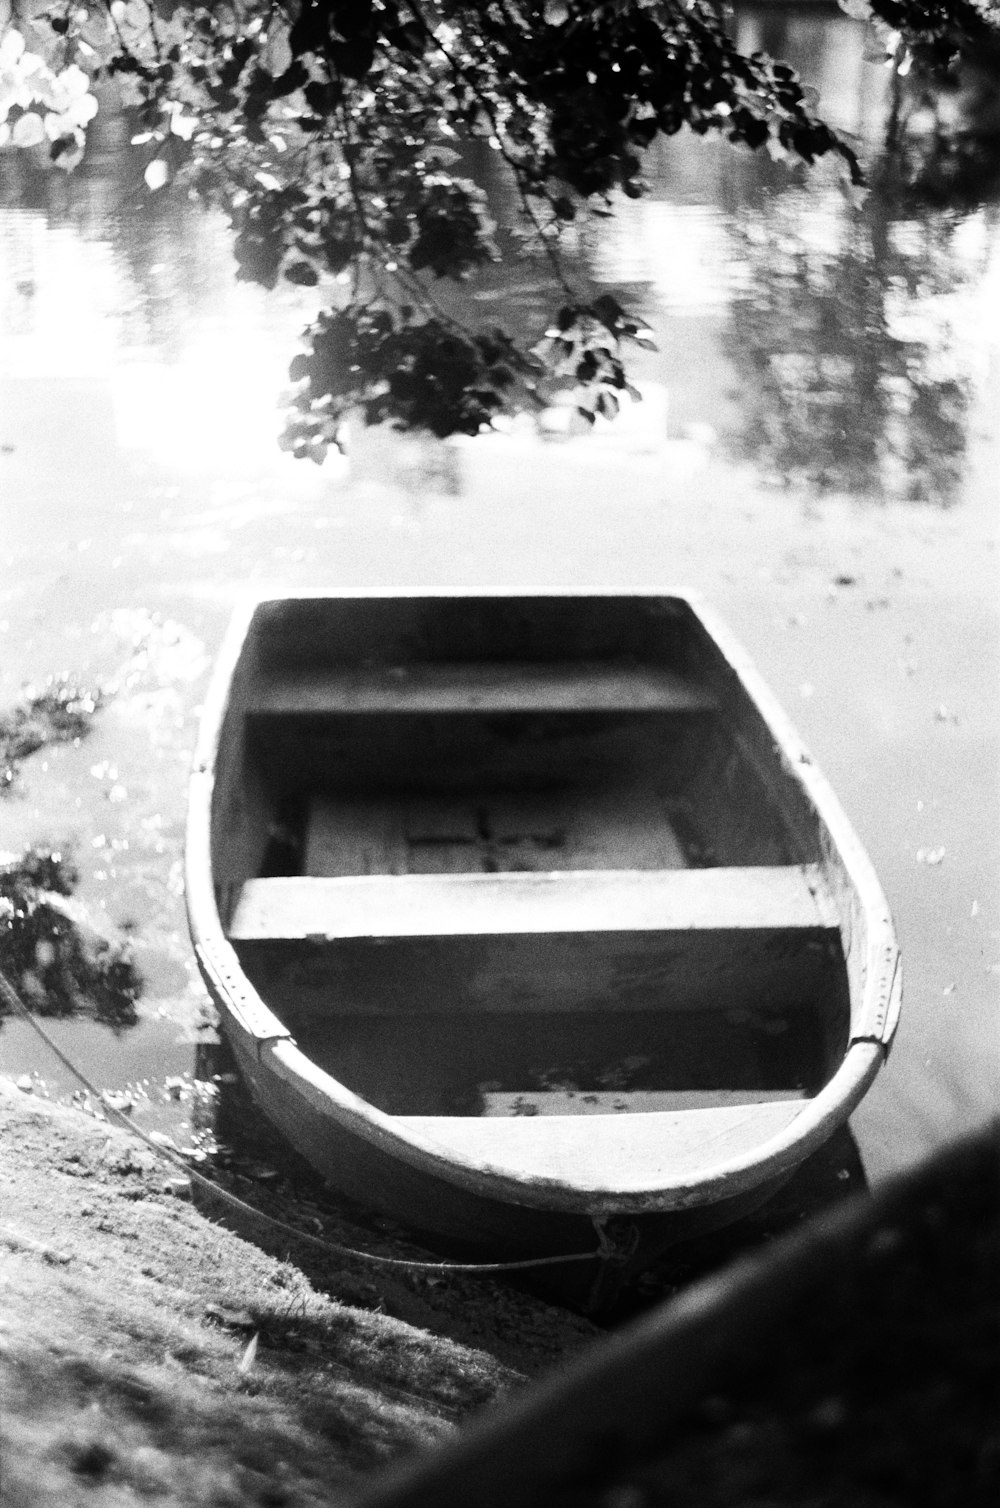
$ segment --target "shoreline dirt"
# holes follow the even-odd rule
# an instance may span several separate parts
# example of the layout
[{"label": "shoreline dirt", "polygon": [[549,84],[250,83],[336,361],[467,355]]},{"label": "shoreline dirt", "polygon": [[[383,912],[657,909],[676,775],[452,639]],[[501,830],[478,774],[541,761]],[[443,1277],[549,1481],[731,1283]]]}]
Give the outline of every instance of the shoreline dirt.
[{"label": "shoreline dirt", "polygon": [[[583,1344],[597,1332],[586,1321],[497,1284],[462,1278],[407,1280],[390,1272],[310,1256],[306,1276],[290,1237],[280,1258],[223,1227],[172,1190],[176,1173],[122,1129],[24,1092],[0,1078],[0,1275],[0,1499],[6,1508],[41,1508],[48,1504],[280,1505],[336,1504],[385,1461],[448,1436],[462,1420]],[[372,1234],[343,1227],[329,1237],[372,1248]]]}]

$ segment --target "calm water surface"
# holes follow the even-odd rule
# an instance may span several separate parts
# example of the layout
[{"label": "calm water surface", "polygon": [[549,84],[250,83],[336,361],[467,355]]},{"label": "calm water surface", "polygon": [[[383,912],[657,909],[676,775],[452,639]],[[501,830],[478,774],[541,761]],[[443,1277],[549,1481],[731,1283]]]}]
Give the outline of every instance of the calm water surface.
[{"label": "calm water surface", "polygon": [[[624,288],[655,326],[659,348],[635,365],[646,401],[590,435],[575,434],[567,408],[498,436],[449,447],[408,439],[360,441],[352,465],[294,463],[276,450],[276,400],[307,309],[295,293],[266,296],[235,283],[225,227],[185,206],[148,205],[115,153],[112,127],[87,170],[68,182],[27,178],[0,158],[0,707],[63,671],[111,692],[87,739],[37,752],[0,806],[0,852],[42,841],[74,855],[81,877],[65,908],[83,932],[130,942],[143,983],[138,1025],[116,1033],[88,1021],[49,1025],[98,1085],[139,1092],[136,1119],[188,1139],[203,1110],[188,1081],[211,1031],[184,924],[181,867],[186,775],[208,667],[238,593],[324,585],[693,585],[726,614],[806,737],[871,853],[897,917],[906,963],[905,1017],[889,1068],[852,1122],[870,1175],[876,1180],[997,1109],[998,849],[997,337],[1000,332],[1000,255],[994,207],[915,209],[897,194],[876,148],[885,76],[863,60],[861,35],[846,19],[754,8],[741,22],[748,38],[773,26],[843,126],[867,141],[866,157],[880,188],[858,207],[826,167],[806,176],[691,137],[672,140],[659,156],[653,193],[581,239],[573,255],[597,282]],[[76,1087],[24,1025],[0,1026],[0,1072],[34,1075],[58,1096]],[[527,326],[547,292],[529,262],[503,287],[472,291],[486,310],[499,298]]]}]

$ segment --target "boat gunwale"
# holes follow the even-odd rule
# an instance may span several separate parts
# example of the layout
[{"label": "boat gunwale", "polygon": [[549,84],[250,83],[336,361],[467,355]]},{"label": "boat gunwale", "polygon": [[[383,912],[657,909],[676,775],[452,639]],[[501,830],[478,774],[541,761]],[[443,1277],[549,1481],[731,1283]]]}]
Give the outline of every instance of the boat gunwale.
[{"label": "boat gunwale", "polygon": [[[601,1215],[653,1213],[706,1204],[778,1178],[823,1144],[859,1104],[881,1068],[898,1022],[900,999],[899,952],[886,900],[869,858],[834,793],[779,703],[726,626],[695,592],[662,588],[622,591],[577,588],[380,590],[362,588],[335,592],[312,590],[248,597],[236,608],[215,664],[204,705],[191,778],[185,862],[188,919],[197,959],[208,988],[233,1025],[252,1041],[262,1068],[287,1082],[322,1115],[332,1116],[343,1128],[419,1170],[474,1192],[533,1207]],[[520,1175],[438,1146],[430,1136],[377,1109],[315,1063],[296,1044],[292,1034],[253,987],[223,929],[214,890],[211,827],[216,768],[234,675],[250,638],[255,616],[265,605],[294,601],[548,597],[673,599],[687,608],[719,653],[771,735],[786,774],[802,787],[824,839],[824,865],[843,868],[847,898],[836,896],[846,962],[860,974],[861,1005],[855,1010],[853,986],[850,1037],[836,1072],[785,1129],[742,1154],[726,1158],[679,1179],[657,1165],[655,1181],[634,1189]],[[848,908],[852,897],[860,908],[862,928],[857,928]],[[659,1112],[648,1112],[639,1119],[654,1133]],[[864,930],[863,958],[857,958],[858,930]]]},{"label": "boat gunwale", "polygon": [[[400,1124],[400,1119],[378,1110],[317,1066],[289,1037],[262,1042],[259,1061],[272,1073],[293,1084],[314,1109],[331,1112],[346,1129],[422,1171],[475,1193],[533,1208],[605,1218],[617,1215],[639,1215],[688,1209],[755,1189],[791,1171],[822,1145],[865,1096],[881,1066],[884,1057],[879,1045],[863,1041],[849,1047],[835,1075],[782,1131],[738,1157],[723,1159],[682,1177],[672,1176],[662,1163],[669,1160],[669,1145],[655,1134],[676,1119],[671,1112],[646,1112],[636,1117],[616,1116],[614,1121],[658,1147],[657,1175],[638,1188],[623,1188],[621,1182],[592,1182],[518,1174],[487,1161],[467,1158],[451,1146],[444,1148],[425,1132]],[[545,1117],[547,1121],[567,1121],[583,1136],[592,1117]],[[650,1159],[638,1159],[638,1146],[628,1148],[633,1167],[648,1167]]]}]

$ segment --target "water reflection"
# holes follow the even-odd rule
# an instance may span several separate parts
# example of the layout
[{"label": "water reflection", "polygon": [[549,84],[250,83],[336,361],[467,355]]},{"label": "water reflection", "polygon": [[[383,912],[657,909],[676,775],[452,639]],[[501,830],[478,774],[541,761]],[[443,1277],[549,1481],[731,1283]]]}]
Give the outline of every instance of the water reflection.
[{"label": "water reflection", "polygon": [[[750,462],[766,479],[808,492],[953,506],[966,468],[970,415],[985,366],[987,333],[970,318],[995,250],[996,210],[983,202],[998,164],[994,138],[972,111],[964,129],[938,130],[914,117],[893,137],[894,106],[889,73],[864,60],[864,30],[831,10],[737,6],[740,45],[772,49],[820,87],[822,108],[834,122],[861,140],[871,190],[857,197],[829,163],[807,169],[683,134],[657,143],[646,156],[648,195],[616,204],[614,218],[573,228],[566,247],[577,280],[622,290],[659,338],[661,356],[633,363],[641,386],[668,394],[675,436],[708,423],[732,458]],[[502,314],[523,336],[557,296],[540,260],[524,259],[517,283],[482,280],[476,298],[502,300]],[[473,169],[488,190],[492,212],[505,225],[516,212],[516,199],[493,153],[478,155]],[[955,114],[945,94],[921,93]],[[960,182],[966,192],[956,200],[945,195]]]},{"label": "water reflection", "polygon": [[[136,1003],[143,985],[126,944],[110,942],[73,914],[70,900],[81,875],[66,851],[31,845],[20,855],[0,854],[0,965],[26,1004],[41,1015],[55,1017],[84,1016],[120,1031],[137,1024]],[[51,744],[68,743],[79,745],[89,732],[92,720],[105,698],[103,690],[86,691],[69,677],[51,677],[42,690],[32,692],[0,716],[0,798],[15,791],[21,762]]]},{"label": "water reflection", "polygon": [[950,212],[916,217],[901,194],[894,165],[884,161],[876,167],[876,188],[858,209],[792,190],[745,209],[729,228],[748,282],[743,296],[733,306],[728,333],[732,359],[742,380],[739,427],[731,438],[737,452],[783,483],[866,497],[952,504],[962,480],[974,387],[968,353],[953,322],[962,293],[982,275],[988,260],[989,227]]},{"label": "water reflection", "polygon": [[189,472],[238,457],[245,474],[259,476],[282,458],[276,443],[280,428],[279,395],[285,386],[297,330],[310,318],[315,300],[292,288],[271,294],[234,280],[230,235],[223,218],[176,196],[152,198],[142,183],[138,153],[126,145],[118,155],[98,154],[70,176],[50,174],[7,154],[0,159],[0,379],[40,376],[107,381],[114,431],[104,441],[172,466],[180,459]]},{"label": "water reflection", "polygon": [[79,741],[89,729],[90,720],[103,701],[103,691],[87,691],[67,677],[50,677],[43,690],[33,692],[9,710],[0,714],[0,798],[14,789],[21,761],[48,744]]},{"label": "water reflection", "polygon": [[[138,1022],[136,1006],[143,985],[126,943],[112,942],[94,932],[73,916],[69,902],[79,877],[74,863],[62,852],[30,847],[23,855],[0,865],[0,965],[26,1005],[43,1017],[86,1016],[120,1033]],[[6,1013],[0,1000],[0,1022]]]},{"label": "water reflection", "polygon": [[[954,317],[963,295],[973,291],[988,261],[994,218],[967,198],[962,209],[947,208],[940,195],[961,182],[970,193],[987,192],[986,169],[996,161],[979,83],[956,98],[913,84],[893,95],[889,73],[865,60],[865,29],[832,9],[736,5],[736,41],[788,59],[819,91],[823,113],[863,143],[872,190],[860,205],[845,199],[839,173],[824,163],[811,171],[687,134],[659,142],[648,157],[649,196],[617,204],[615,218],[567,230],[568,261],[581,282],[627,289],[667,350],[706,322],[712,324],[712,373],[693,377],[730,452],[784,484],[851,495],[953,504],[961,480],[977,374]],[[274,459],[278,395],[295,342],[286,332],[314,312],[302,290],[276,290],[263,321],[257,292],[233,283],[225,224],[185,203],[144,193],[137,159],[124,143],[120,116],[99,117],[108,137],[69,180],[5,156],[0,179],[0,266],[6,262],[0,329],[33,349],[78,347],[78,362],[128,360],[128,382],[115,383],[115,421],[123,444],[173,458],[181,431],[190,467],[232,449],[235,433],[248,470]],[[489,321],[492,307],[528,345],[539,336],[560,296],[543,257],[522,256],[515,277],[505,267],[445,304]],[[517,197],[496,155],[482,147],[469,152],[469,169],[482,183],[501,228],[517,218]],[[70,262],[85,241],[102,307],[78,299]],[[635,366],[662,387],[680,386],[670,357]],[[61,249],[65,290],[52,317],[53,260]]]},{"label": "water reflection", "polygon": [[995,77],[984,93],[984,78],[967,68],[961,83],[937,86],[872,65],[867,29],[834,15],[763,6],[737,7],[737,30],[742,46],[764,46],[789,60],[816,86],[833,121],[868,142],[865,164],[871,190],[857,206],[831,186],[805,185],[800,174],[780,176],[761,160],[729,186],[730,240],[748,283],[733,306],[727,335],[742,384],[740,422],[730,441],[738,453],[784,483],[858,496],[953,504],[963,476],[976,360],[956,323],[963,293],[969,293],[986,271],[995,216],[979,208],[996,183]]},{"label": "water reflection", "polygon": [[973,206],[995,196],[1000,188],[1000,97],[997,86],[1000,73],[1000,48],[974,58],[966,54],[960,67],[944,78],[930,82],[915,68],[902,77],[892,74],[885,132],[885,144],[897,157],[904,181],[914,202]]},{"label": "water reflection", "polygon": [[[185,1067],[204,1011],[183,920],[179,850],[188,744],[189,686],[201,679],[207,660],[199,637],[172,620],[139,608],[116,607],[87,623],[90,691],[71,675],[51,677],[0,712],[0,949],[0,964],[28,1008],[59,1023],[48,1032],[91,1081],[103,1087],[128,1072],[138,1080],[154,1063],[157,1073]],[[37,1066],[54,1093],[73,1091],[77,1081],[40,1043],[27,1022],[8,1015],[0,1039],[0,1070],[19,1076]],[[80,637],[58,594],[46,614],[58,636]],[[38,528],[37,514],[22,519],[38,552],[44,552],[48,533]],[[20,647],[11,634],[3,639],[5,671]],[[98,601],[107,601],[98,572]]]}]

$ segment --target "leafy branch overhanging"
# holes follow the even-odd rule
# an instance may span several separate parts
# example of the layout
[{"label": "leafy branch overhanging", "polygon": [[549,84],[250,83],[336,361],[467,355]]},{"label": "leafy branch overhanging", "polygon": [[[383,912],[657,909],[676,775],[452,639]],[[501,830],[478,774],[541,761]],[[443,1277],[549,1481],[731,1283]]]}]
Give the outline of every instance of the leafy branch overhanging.
[{"label": "leafy branch overhanging", "polygon": [[[788,65],[737,49],[711,0],[227,0],[211,5],[159,0],[0,0],[0,136],[71,168],[79,159],[102,86],[112,79],[136,123],[134,142],[147,150],[146,182],[155,189],[173,180],[229,216],[240,276],[272,289],[280,281],[321,288],[327,306],[304,332],[304,348],[291,364],[292,391],[283,444],[297,455],[322,460],[350,412],[438,434],[476,434],[498,415],[543,402],[553,386],[569,387],[584,417],[613,416],[628,384],[622,347],[650,335],[613,297],[574,288],[559,248],[569,226],[586,214],[612,214],[616,196],[639,197],[644,154],[657,139],[687,129],[795,162],[834,156],[855,184],[863,178],[852,147],[816,116],[803,84]],[[512,246],[546,259],[558,302],[544,335],[527,347],[501,328],[475,328],[443,291],[499,260]],[[987,21],[972,0],[946,6],[938,0],[873,0],[872,10],[934,51],[939,60]],[[477,139],[497,155],[515,192],[518,224],[498,230],[468,164]]]}]

